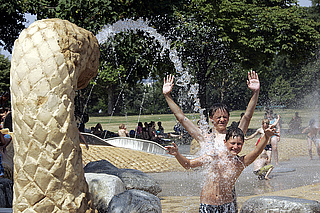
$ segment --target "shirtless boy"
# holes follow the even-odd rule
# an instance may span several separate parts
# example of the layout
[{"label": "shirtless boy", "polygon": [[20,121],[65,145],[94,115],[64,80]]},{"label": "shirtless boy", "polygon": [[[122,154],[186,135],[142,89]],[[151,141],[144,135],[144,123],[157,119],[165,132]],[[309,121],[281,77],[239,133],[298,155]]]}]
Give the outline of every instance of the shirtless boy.
[{"label": "shirtless boy", "polygon": [[320,146],[318,141],[317,143],[316,137],[317,139],[317,135],[320,129],[320,127],[316,126],[316,123],[314,119],[311,119],[309,122],[309,126],[305,128],[302,132],[303,133],[307,132],[308,131],[307,137],[308,143],[308,148],[310,160],[312,160],[312,141],[315,145],[317,150],[317,153],[320,159]]},{"label": "shirtless boy", "polygon": [[[174,114],[177,119],[195,140],[197,140],[202,148],[207,145],[208,145],[208,141],[211,141],[210,135],[202,134],[202,131],[187,118],[177,104],[175,103],[170,94],[173,88],[174,83],[174,77],[170,75],[164,80],[163,93],[168,104],[171,110]],[[223,141],[225,138],[226,131],[230,116],[228,108],[223,104],[216,104],[210,109],[209,113],[209,117],[214,126],[216,131],[215,140],[218,144],[223,144]],[[248,72],[248,77],[247,84],[249,89],[252,90],[252,96],[245,112],[242,118],[238,127],[242,130],[245,134],[247,130],[255,109],[259,95],[260,85],[258,74],[253,71]]]},{"label": "shirtless boy", "polygon": [[265,130],[265,134],[258,145],[248,155],[238,156],[242,149],[244,141],[244,135],[242,130],[237,127],[228,129],[224,142],[225,146],[225,149],[213,150],[197,158],[190,160],[179,153],[177,145],[173,143],[173,146],[166,146],[168,153],[175,156],[178,161],[184,168],[188,169],[198,167],[202,167],[206,168],[205,182],[204,183],[201,194],[200,201],[201,202],[199,211],[200,213],[209,212],[226,212],[230,213],[237,212],[233,194],[233,189],[237,179],[245,167],[252,163],[260,154],[263,150],[270,137],[274,134],[275,130],[272,125],[271,127]]}]

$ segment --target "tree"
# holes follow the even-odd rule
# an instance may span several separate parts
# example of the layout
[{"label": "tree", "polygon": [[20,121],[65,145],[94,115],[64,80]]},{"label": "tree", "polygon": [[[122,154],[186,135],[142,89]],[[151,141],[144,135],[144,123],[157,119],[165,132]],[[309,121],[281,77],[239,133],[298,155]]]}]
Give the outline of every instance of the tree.
[{"label": "tree", "polygon": [[212,1],[192,0],[182,15],[178,17],[182,20],[182,24],[178,24],[174,30],[183,31],[182,28],[188,29],[189,34],[183,36],[177,37],[175,44],[179,46],[183,46],[183,55],[188,58],[192,68],[195,71],[197,80],[200,86],[199,94],[202,108],[208,108],[208,103],[206,99],[206,89],[209,82],[213,88],[218,89],[220,94],[218,98],[222,103],[225,99],[225,94],[231,93],[233,88],[234,82],[239,82],[244,80],[246,75],[243,70],[261,67],[271,65],[276,55],[286,55],[290,62],[295,64],[304,63],[310,60],[310,56],[314,56],[319,44],[319,40],[320,36],[317,30],[317,22],[307,17],[306,10],[296,5],[296,1],[274,0],[270,1],[232,0]]},{"label": "tree", "polygon": [[4,93],[5,92],[9,92],[10,82],[10,62],[8,58],[1,54],[0,55],[0,73],[1,71],[0,80],[0,95]]},{"label": "tree", "polygon": [[[37,19],[48,18],[58,18],[67,20],[96,34],[100,31],[103,26],[113,23],[121,19],[139,17],[149,18],[151,20],[155,19],[159,16],[163,16],[170,17],[178,7],[179,9],[184,1],[160,0],[143,1],[133,0],[127,1],[117,0],[113,1],[109,0],[96,0],[74,1],[61,0],[47,1],[39,1],[31,0],[26,2],[26,10],[31,13],[37,15]],[[121,42],[122,45],[101,44],[101,57],[102,65],[100,69],[101,77],[96,83],[100,85],[105,85],[105,90],[100,92],[101,87],[94,87],[99,91],[96,95],[101,98],[108,100],[108,112],[110,113],[113,108],[113,104],[115,88],[128,83],[130,87],[144,78],[148,78],[150,71],[153,78],[162,77],[161,73],[166,71],[162,68],[167,66],[167,60],[162,66],[158,57],[153,53],[157,50],[157,44],[153,44],[153,39],[145,39],[142,31],[136,34],[120,34],[115,36],[114,42]],[[105,91],[109,93],[107,99]]]},{"label": "tree", "polygon": [[9,51],[11,53],[14,42],[18,37],[20,32],[25,28],[23,22],[25,22],[25,17],[24,19],[22,5],[20,1],[14,1],[0,0],[0,19],[2,20],[0,24],[0,46],[4,47],[4,49]]},{"label": "tree", "polygon": [[270,90],[269,91],[269,96],[271,100],[271,104],[274,105],[288,105],[292,104],[293,101],[295,101],[295,94],[293,93],[293,89],[290,84],[291,83],[287,81],[281,76],[279,76],[274,82],[271,86]]},{"label": "tree", "polygon": [[42,1],[34,0],[28,0],[25,5],[26,9],[29,13],[37,15],[38,20],[46,18],[58,18],[70,21],[71,22],[96,34],[104,25],[111,24],[121,19],[137,17],[153,18],[158,16],[171,15],[178,7],[179,9],[184,2],[180,0],[176,1],[172,0],[151,0],[147,1],[133,0],[126,1],[120,0],[84,0],[80,1],[58,0],[46,0]]}]

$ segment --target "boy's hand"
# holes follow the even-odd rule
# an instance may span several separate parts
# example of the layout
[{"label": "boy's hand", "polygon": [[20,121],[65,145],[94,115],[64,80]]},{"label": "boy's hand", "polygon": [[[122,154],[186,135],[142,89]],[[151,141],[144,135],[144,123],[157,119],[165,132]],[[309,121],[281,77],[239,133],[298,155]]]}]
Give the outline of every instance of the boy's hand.
[{"label": "boy's hand", "polygon": [[275,125],[271,125],[270,127],[264,130],[265,134],[266,137],[270,138],[271,136],[275,136],[274,135],[279,137],[280,136],[275,133],[277,133],[276,130]]},{"label": "boy's hand", "polygon": [[165,146],[165,149],[169,152],[167,153],[175,156],[178,154],[178,147],[177,146],[173,141],[172,146]]},{"label": "boy's hand", "polygon": [[171,74],[167,76],[167,80],[166,78],[164,78],[163,93],[165,95],[170,94],[171,90],[172,92],[173,86],[174,76],[172,76]]},{"label": "boy's hand", "polygon": [[256,74],[255,71],[251,71],[249,72],[248,73],[248,77],[247,84],[249,89],[253,91],[253,92],[261,90],[260,89],[260,84],[258,76],[257,72]]}]

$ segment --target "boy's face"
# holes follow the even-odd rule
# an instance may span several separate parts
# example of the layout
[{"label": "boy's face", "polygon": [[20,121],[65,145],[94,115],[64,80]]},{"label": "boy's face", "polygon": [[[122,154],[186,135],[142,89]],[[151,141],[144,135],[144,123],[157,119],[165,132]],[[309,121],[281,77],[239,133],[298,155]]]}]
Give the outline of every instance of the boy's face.
[{"label": "boy's face", "polygon": [[267,129],[269,126],[270,125],[266,122],[263,122],[263,129]]},{"label": "boy's face", "polygon": [[232,155],[236,155],[240,153],[242,149],[244,141],[243,143],[243,140],[239,137],[231,137],[227,142],[225,139],[225,144],[228,150]]},{"label": "boy's face", "polygon": [[223,110],[219,109],[218,109],[210,119],[211,119],[211,121],[218,132],[222,132],[226,131],[226,128],[229,121],[229,116],[227,112]]}]

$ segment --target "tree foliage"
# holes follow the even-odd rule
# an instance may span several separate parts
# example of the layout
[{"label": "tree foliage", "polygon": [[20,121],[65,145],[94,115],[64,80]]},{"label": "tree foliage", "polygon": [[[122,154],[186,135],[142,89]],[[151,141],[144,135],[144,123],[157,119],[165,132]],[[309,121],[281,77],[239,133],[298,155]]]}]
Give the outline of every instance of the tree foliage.
[{"label": "tree foliage", "polygon": [[9,59],[5,57],[6,56],[0,54],[0,69],[1,73],[0,78],[0,95],[4,93],[5,92],[9,92],[10,82],[10,63]]},{"label": "tree foliage", "polygon": [[14,1],[0,0],[0,19],[2,20],[0,24],[0,46],[4,47],[4,49],[9,51],[11,53],[14,42],[18,37],[19,34],[25,27],[23,23],[25,19],[23,15],[23,10],[19,1]]},{"label": "tree foliage", "polygon": [[[269,65],[276,54],[285,54],[289,56],[291,60],[298,62],[308,59],[305,57],[311,55],[318,47],[318,43],[320,36],[316,28],[318,24],[313,20],[308,18],[304,8],[298,6],[295,0],[286,1],[284,0],[260,1],[244,0],[237,0],[229,1],[225,0],[217,1],[209,1],[193,0],[191,6],[191,13],[196,15],[197,20],[203,20],[206,22],[213,22],[214,26],[220,31],[219,37],[224,41],[230,44],[231,48],[236,51],[237,55],[235,59],[247,68],[257,67],[261,64]],[[201,12],[195,13],[199,8]]]},{"label": "tree foliage", "polygon": [[[296,0],[265,0],[261,1],[251,0],[206,0],[180,0],[176,1],[168,0],[149,1],[129,0],[84,0],[80,1],[58,0],[43,0],[39,1],[31,0],[19,1],[15,0],[8,2],[2,2],[1,7],[4,22],[1,28],[2,32],[0,39],[4,47],[10,49],[19,32],[24,28],[22,14],[26,12],[37,15],[37,19],[50,18],[59,18],[67,20],[96,34],[107,24],[111,24],[121,19],[142,17],[149,20],[150,26],[154,27],[160,34],[171,40],[172,48],[176,48],[184,66],[193,77],[192,82],[200,85],[199,96],[202,108],[206,108],[215,102],[227,102],[234,109],[244,108],[251,94],[246,85],[247,72],[250,68],[257,70],[262,83],[260,98],[261,103],[283,103],[294,106],[290,98],[293,93],[296,99],[303,99],[305,91],[312,91],[315,87],[309,80],[317,76],[316,65],[304,67],[306,63],[318,58],[317,49],[319,45],[319,0],[313,0],[313,7],[305,8],[298,6]],[[151,108],[158,112],[162,112],[161,106],[167,110],[166,105],[158,104],[150,93],[161,96],[161,85],[163,76],[168,73],[176,74],[167,51],[162,54],[161,45],[153,40],[148,34],[142,31],[119,33],[107,42],[101,45],[101,64],[98,78],[90,83],[94,86],[92,92],[90,88],[78,92],[83,104],[91,91],[90,109],[96,111],[101,108],[110,113],[116,105],[121,106],[116,113],[123,113],[123,105],[130,114],[139,109],[142,91],[146,91],[145,98],[148,107],[144,107],[145,112],[152,113]],[[145,87],[141,82],[148,77],[156,82],[149,88]],[[287,98],[279,100],[272,96],[276,91]],[[131,97],[137,97],[132,102]],[[271,89],[278,90],[271,93]],[[188,108],[193,108],[189,103]]]},{"label": "tree foliage", "polygon": [[293,89],[288,81],[286,80],[281,76],[277,77],[279,78],[276,78],[273,84],[271,84],[271,87],[269,91],[269,97],[271,97],[271,105],[284,105],[286,106],[291,104],[295,99],[295,94],[293,93]]},{"label": "tree foliage", "polygon": [[38,20],[45,18],[58,18],[71,21],[71,22],[96,34],[104,25],[111,24],[121,19],[139,17],[152,18],[152,17],[168,15],[172,14],[175,9],[181,7],[183,1],[163,0],[151,0],[147,1],[133,0],[123,1],[125,0],[84,0],[80,1],[60,0],[45,0],[41,1],[35,0],[27,0],[25,4],[26,9],[29,13],[36,14]]}]

